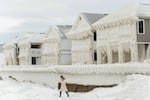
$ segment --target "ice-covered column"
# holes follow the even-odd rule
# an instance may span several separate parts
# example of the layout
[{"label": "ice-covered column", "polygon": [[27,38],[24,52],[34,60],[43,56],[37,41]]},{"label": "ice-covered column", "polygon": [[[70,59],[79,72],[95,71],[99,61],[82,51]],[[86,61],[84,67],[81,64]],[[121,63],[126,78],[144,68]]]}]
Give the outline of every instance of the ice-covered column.
[{"label": "ice-covered column", "polygon": [[89,64],[93,64],[94,61],[93,60],[92,54],[93,56],[93,54],[91,50],[90,50],[88,54],[89,58]]},{"label": "ice-covered column", "polygon": [[131,62],[137,62],[138,60],[138,48],[137,43],[132,43],[130,44],[131,52]]},{"label": "ice-covered column", "polygon": [[119,63],[123,63],[124,61],[123,57],[124,59],[123,54],[123,49],[121,44],[117,45],[119,46],[118,49],[119,61]]},{"label": "ice-covered column", "polygon": [[146,56],[145,53],[146,55],[145,49],[145,45],[143,44],[138,44],[138,49],[139,61],[145,61],[143,60],[147,57]]},{"label": "ice-covered column", "polygon": [[109,44],[107,44],[107,50],[108,62],[110,65],[112,62],[112,52],[111,48]]},{"label": "ice-covered column", "polygon": [[102,62],[102,59],[101,50],[99,49],[97,49],[97,55],[98,53],[97,60],[97,64],[102,64],[101,60]]}]

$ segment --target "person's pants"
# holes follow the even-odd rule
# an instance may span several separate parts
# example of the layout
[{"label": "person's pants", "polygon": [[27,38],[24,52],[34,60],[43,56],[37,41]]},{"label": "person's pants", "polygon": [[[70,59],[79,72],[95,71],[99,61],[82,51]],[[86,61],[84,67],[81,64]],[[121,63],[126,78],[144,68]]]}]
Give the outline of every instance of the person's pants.
[{"label": "person's pants", "polygon": [[[66,93],[67,97],[69,97],[69,95],[68,91],[64,92]],[[60,91],[60,93],[59,97],[61,97],[62,91]]]}]

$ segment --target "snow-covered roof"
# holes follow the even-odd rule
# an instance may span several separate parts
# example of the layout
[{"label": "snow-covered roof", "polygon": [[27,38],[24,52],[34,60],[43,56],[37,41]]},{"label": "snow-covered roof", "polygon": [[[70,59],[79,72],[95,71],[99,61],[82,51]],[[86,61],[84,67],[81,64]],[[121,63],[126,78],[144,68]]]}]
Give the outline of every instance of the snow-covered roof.
[{"label": "snow-covered roof", "polygon": [[70,39],[80,39],[87,38],[89,36],[93,35],[92,31],[94,31],[93,27],[92,26],[93,23],[102,18],[107,15],[105,14],[101,14],[87,13],[81,13],[77,18],[76,22],[75,23],[71,29],[67,34],[67,37]]},{"label": "snow-covered roof", "polygon": [[82,15],[82,17],[83,15],[86,20],[90,25],[94,23],[100,19],[107,15],[108,14],[103,14],[89,13],[81,13]]},{"label": "snow-covered roof", "polygon": [[129,4],[118,10],[113,12],[107,16],[101,19],[100,20],[93,24],[94,28],[95,28],[98,29],[96,28],[102,29],[114,26],[116,26],[129,23],[133,23],[137,21],[139,17],[150,17],[150,6],[149,4],[135,3],[133,4]]},{"label": "snow-covered roof", "polygon": [[24,45],[32,43],[42,43],[42,41],[45,35],[44,33],[27,33],[26,35],[25,33],[22,39],[23,40],[18,42],[20,46],[21,45]]},{"label": "snow-covered roof", "polygon": [[4,48],[7,47],[5,48],[9,47],[13,47],[11,46],[15,47],[15,44],[23,45],[31,43],[41,43],[42,39],[44,35],[43,33],[24,33],[24,34],[15,38],[8,42],[4,45]]},{"label": "snow-covered roof", "polygon": [[57,27],[61,34],[59,35],[62,37],[66,37],[66,32],[67,34],[70,30],[72,26],[70,25],[57,25]]},{"label": "snow-covered roof", "polygon": [[57,25],[55,26],[50,26],[48,31],[47,34],[46,34],[44,39],[43,40],[43,41],[48,42],[56,42],[60,41],[61,38],[66,38],[66,33],[70,30],[72,26],[70,25]]}]

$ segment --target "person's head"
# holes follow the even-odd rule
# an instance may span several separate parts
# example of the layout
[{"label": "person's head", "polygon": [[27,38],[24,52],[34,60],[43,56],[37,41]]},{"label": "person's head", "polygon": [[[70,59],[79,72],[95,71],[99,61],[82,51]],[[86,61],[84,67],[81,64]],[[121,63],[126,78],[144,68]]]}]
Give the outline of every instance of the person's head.
[{"label": "person's head", "polygon": [[61,80],[65,80],[64,76],[62,75],[60,76]]}]

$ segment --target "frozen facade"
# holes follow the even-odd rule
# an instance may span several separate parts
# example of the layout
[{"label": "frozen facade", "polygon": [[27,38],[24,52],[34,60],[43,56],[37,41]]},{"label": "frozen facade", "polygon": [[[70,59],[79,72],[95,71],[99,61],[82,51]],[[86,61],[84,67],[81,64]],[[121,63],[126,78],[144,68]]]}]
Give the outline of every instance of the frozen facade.
[{"label": "frozen facade", "polygon": [[66,34],[69,30],[72,27],[68,25],[56,25],[58,26],[54,26],[50,27],[48,32],[44,34],[45,33],[27,33],[14,39],[11,41],[10,41],[3,46],[4,50],[5,57],[6,61],[6,65],[61,65],[67,65],[71,64],[71,41],[66,38]]},{"label": "frozen facade", "polygon": [[19,37],[9,42],[4,45],[4,50],[6,57],[7,65],[38,65],[42,64],[43,65],[59,65],[82,64],[108,64],[115,63],[138,62],[142,62],[146,59],[150,59],[150,5],[137,3],[135,4],[131,4],[124,7],[123,8],[109,14],[110,15],[104,14],[81,13],[77,18],[73,26],[72,27],[67,25],[61,25],[51,26],[46,34],[27,34]]},{"label": "frozen facade", "polygon": [[50,27],[48,32],[45,36],[43,40],[42,53],[42,64],[55,65],[66,65],[71,64],[71,41],[66,38],[66,33],[70,30],[71,26],[67,25],[58,25],[56,26]]},{"label": "frozen facade", "polygon": [[23,34],[23,35],[16,38],[11,41],[10,41],[3,46],[4,50],[5,57],[6,61],[6,65],[28,65],[41,64],[41,53],[42,37],[44,37],[44,34],[42,33],[39,34],[35,33],[25,33],[27,34]]},{"label": "frozen facade", "polygon": [[93,23],[102,18],[107,14],[102,14],[86,13],[81,13],[77,18],[76,22],[75,23],[71,29],[67,34],[67,37],[72,40],[72,46],[71,50],[72,56],[72,64],[95,64],[97,63],[97,59],[96,42],[96,34],[95,30],[92,26]]},{"label": "frozen facade", "polygon": [[93,24],[93,26],[96,30],[97,34],[97,42],[98,64],[113,63],[118,63],[133,62],[142,61],[146,59],[149,59],[150,49],[150,5],[145,4],[141,4],[137,3],[138,4],[131,4],[127,6],[126,6],[119,10],[112,13],[100,20]]}]

